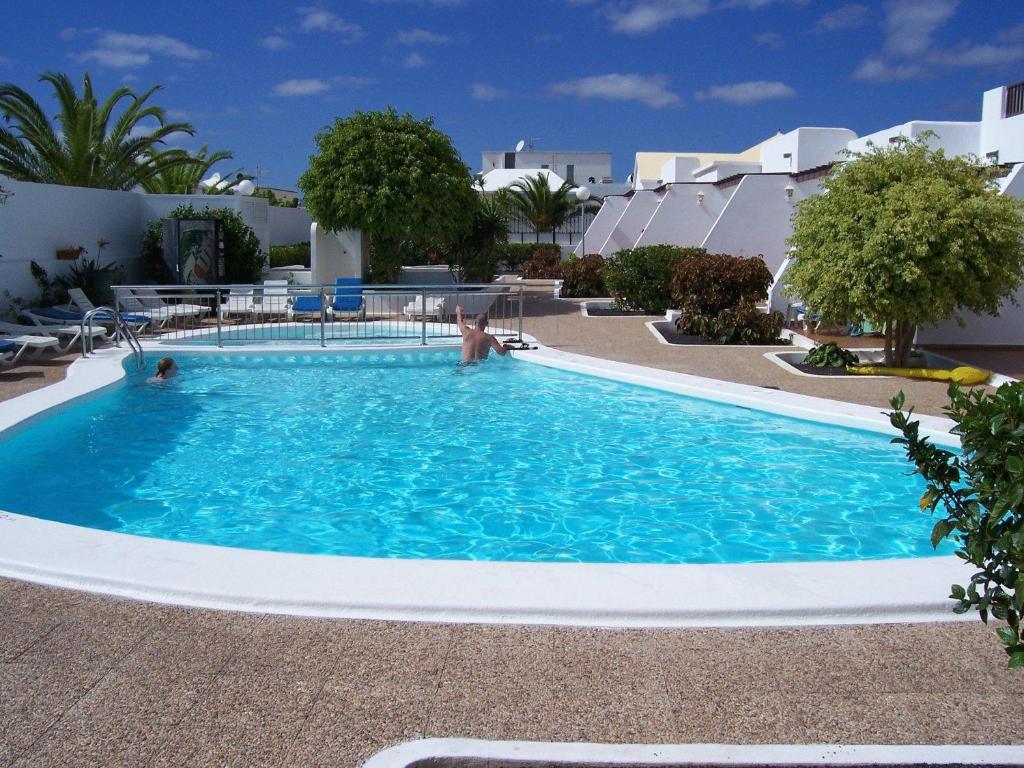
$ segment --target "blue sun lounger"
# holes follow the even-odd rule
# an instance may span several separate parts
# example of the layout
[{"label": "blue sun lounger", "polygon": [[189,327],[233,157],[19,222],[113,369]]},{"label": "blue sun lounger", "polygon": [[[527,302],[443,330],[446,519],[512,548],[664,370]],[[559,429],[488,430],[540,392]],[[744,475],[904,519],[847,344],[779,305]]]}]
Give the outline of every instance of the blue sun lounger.
[{"label": "blue sun lounger", "polygon": [[359,313],[360,317],[365,318],[365,307],[363,293],[363,283],[361,278],[357,277],[350,278],[336,278],[335,293],[331,306],[332,312]]}]

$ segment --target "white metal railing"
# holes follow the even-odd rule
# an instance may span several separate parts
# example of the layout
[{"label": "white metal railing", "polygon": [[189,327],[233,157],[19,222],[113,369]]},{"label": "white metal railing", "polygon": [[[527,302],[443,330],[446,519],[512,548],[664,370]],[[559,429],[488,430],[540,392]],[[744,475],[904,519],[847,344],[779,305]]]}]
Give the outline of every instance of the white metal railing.
[{"label": "white metal railing", "polygon": [[147,321],[146,336],[223,346],[268,341],[316,343],[323,347],[333,343],[398,340],[424,345],[461,337],[455,321],[456,306],[462,306],[468,321],[481,313],[488,317],[489,331],[514,342],[523,338],[523,286],[512,283],[429,285],[385,284],[288,285],[281,281],[268,281],[262,284],[194,286],[162,286],[128,285],[114,287],[116,312]]}]

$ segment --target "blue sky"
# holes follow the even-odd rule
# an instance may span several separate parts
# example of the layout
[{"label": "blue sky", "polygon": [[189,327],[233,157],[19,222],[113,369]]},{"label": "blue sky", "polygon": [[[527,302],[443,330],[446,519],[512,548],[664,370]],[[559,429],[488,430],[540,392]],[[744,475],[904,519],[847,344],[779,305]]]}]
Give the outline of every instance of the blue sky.
[{"label": "blue sky", "polygon": [[248,172],[264,167],[263,184],[293,188],[314,148],[313,135],[337,116],[392,106],[420,117],[431,115],[475,171],[483,149],[511,149],[517,140],[534,138],[537,149],[611,151],[617,180],[631,171],[635,151],[739,151],[775,133],[802,125],[843,126],[862,134],[912,119],[978,120],[982,90],[1024,79],[1024,1],[1015,0],[907,0],[847,2],[820,0],[539,0],[515,3],[492,0],[381,0],[171,3],[57,2],[13,3],[0,30],[0,79],[27,87],[49,110],[55,105],[50,92],[35,81],[41,71],[89,72],[101,94],[125,83],[138,90],[159,83],[166,89],[155,97],[173,119],[193,122],[198,135],[181,146],[231,150]]}]

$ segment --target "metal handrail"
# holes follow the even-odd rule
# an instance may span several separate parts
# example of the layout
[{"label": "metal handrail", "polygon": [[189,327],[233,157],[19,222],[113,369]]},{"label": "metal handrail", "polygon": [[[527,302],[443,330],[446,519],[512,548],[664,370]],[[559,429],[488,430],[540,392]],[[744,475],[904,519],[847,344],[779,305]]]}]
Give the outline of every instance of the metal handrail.
[{"label": "metal handrail", "polygon": [[133,354],[137,367],[141,370],[143,363],[143,349],[136,333],[124,319],[119,311],[107,306],[99,306],[88,311],[82,316],[81,325],[82,356],[86,357],[93,352],[93,320],[97,314],[108,313],[113,321],[115,337],[115,344],[119,346],[120,339],[124,338]]}]

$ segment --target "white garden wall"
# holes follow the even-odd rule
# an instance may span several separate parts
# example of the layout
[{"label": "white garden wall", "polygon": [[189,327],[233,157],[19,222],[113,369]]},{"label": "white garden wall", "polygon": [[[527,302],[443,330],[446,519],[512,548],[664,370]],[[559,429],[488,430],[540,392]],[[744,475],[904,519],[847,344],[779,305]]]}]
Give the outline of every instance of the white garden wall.
[{"label": "white garden wall", "polygon": [[264,251],[268,253],[271,243],[309,241],[311,223],[308,212],[303,209],[274,208],[284,214],[277,218],[279,234],[272,237],[273,225],[267,200],[243,196],[207,195],[164,195],[18,182],[1,177],[4,188],[14,193],[0,209],[0,310],[6,302],[1,298],[4,291],[26,300],[34,300],[40,294],[29,270],[30,261],[36,261],[53,276],[65,273],[74,262],[57,260],[56,250],[83,245],[88,251],[84,258],[96,258],[97,242],[101,237],[110,242],[100,254],[103,264],[113,261],[125,265],[127,281],[143,280],[141,245],[145,230],[152,221],[163,218],[179,205],[190,204],[197,209],[228,209],[236,211],[254,231]]},{"label": "white garden wall", "polygon": [[595,251],[606,257],[620,250],[627,248],[632,248],[643,233],[645,228],[662,198],[664,191],[644,190],[635,192],[632,196],[615,226],[599,250]]},{"label": "white garden wall", "polygon": [[[820,191],[819,180],[797,182],[787,175],[748,175],[740,181],[714,226],[701,244],[708,252],[750,257],[762,254],[768,269],[776,273],[788,251],[787,239],[791,233],[790,219],[796,202]],[[793,197],[786,197],[786,186],[793,187]]]},{"label": "white garden wall", "polygon": [[587,243],[587,253],[597,253],[614,228],[629,202],[629,198],[617,195],[605,197],[600,209],[588,228],[585,237],[573,250],[574,255],[582,256],[583,244]]},{"label": "white garden wall", "polygon": [[[669,243],[684,246],[700,246],[735,190],[736,186],[719,187],[713,184],[676,184],[670,186],[636,245],[643,246]],[[698,194],[703,194],[703,200],[699,199]]]},{"label": "white garden wall", "polygon": [[141,258],[140,195],[128,192],[15,182],[1,176],[4,187],[14,193],[4,205],[0,205],[0,308],[7,303],[2,296],[3,290],[26,300],[38,298],[39,290],[30,273],[30,261],[36,261],[53,276],[66,273],[73,262],[57,260],[56,251],[64,248],[82,246],[89,252],[83,258],[97,258],[97,240],[103,238],[109,241],[100,254],[101,264],[115,261],[125,266],[128,280],[141,277]]},{"label": "white garden wall", "polygon": [[277,206],[268,206],[269,217],[270,245],[290,245],[298,243],[310,242],[310,228],[313,221],[308,211],[304,208],[288,208]]}]

